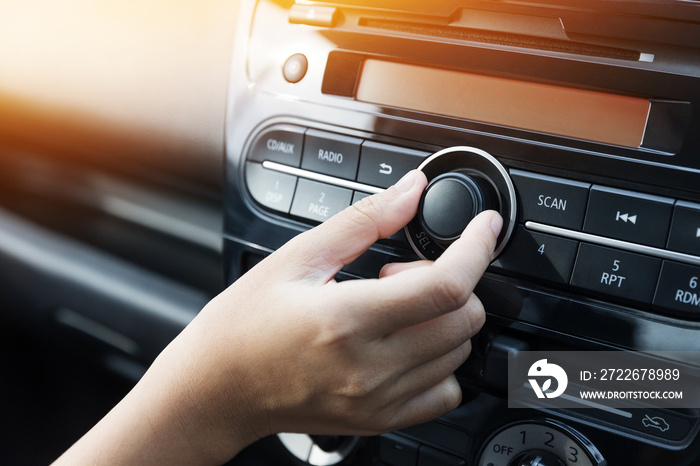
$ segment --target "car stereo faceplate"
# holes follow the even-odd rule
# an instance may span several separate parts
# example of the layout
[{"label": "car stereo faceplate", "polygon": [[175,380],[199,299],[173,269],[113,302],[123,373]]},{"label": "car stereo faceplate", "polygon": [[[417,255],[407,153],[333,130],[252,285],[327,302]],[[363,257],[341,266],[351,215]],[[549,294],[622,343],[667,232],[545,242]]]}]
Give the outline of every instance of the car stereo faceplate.
[{"label": "car stereo faceplate", "polygon": [[378,437],[342,443],[354,447],[326,464],[417,465],[469,464],[509,466],[520,464],[610,465],[693,464],[700,460],[698,411],[641,406],[623,414],[597,408],[559,410],[506,408],[507,354],[522,351],[700,351],[700,111],[700,9],[688,2],[584,1],[533,2],[467,1],[424,2],[300,1],[245,1],[232,69],[227,128],[225,251],[229,283],[294,236],[363,198],[390,186],[409,170],[421,167],[431,183],[422,200],[420,215],[403,231],[376,244],[339,274],[338,279],[373,278],[386,263],[438,257],[475,213],[488,208],[499,210],[506,220],[497,257],[475,291],[487,309],[487,325],[474,340],[472,356],[457,373],[466,399],[460,408],[434,422]]}]

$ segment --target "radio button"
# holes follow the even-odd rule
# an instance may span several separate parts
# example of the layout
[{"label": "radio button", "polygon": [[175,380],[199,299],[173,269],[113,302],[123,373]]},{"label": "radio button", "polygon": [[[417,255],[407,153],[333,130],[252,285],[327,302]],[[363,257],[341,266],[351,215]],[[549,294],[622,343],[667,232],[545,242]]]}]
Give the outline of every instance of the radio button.
[{"label": "radio button", "polygon": [[675,206],[674,213],[669,236],[668,249],[695,255],[700,256],[700,205],[682,201],[678,201]]},{"label": "radio button", "polygon": [[380,187],[387,188],[394,184],[407,172],[418,167],[423,160],[430,154],[423,152],[369,141],[365,141],[362,146],[357,181],[362,183]]},{"label": "radio button", "polygon": [[516,229],[515,234],[501,256],[492,265],[493,269],[509,272],[563,285],[568,284],[574,264],[579,242],[546,234],[531,232],[521,226]]},{"label": "radio button", "polygon": [[306,134],[301,168],[349,180],[355,180],[359,162],[360,149],[362,140],[350,137],[314,130],[307,130]]},{"label": "radio button", "polygon": [[661,260],[641,255],[583,243],[580,246],[571,281],[571,286],[598,294],[620,298],[628,301],[647,305],[651,304],[661,265]]},{"label": "radio button", "polygon": [[674,311],[683,315],[696,318],[700,317],[700,267],[696,267],[679,263],[664,261],[661,271],[661,274],[653,303],[655,308]]},{"label": "radio button", "polygon": [[349,206],[352,198],[352,191],[347,189],[342,188],[304,179],[299,179],[297,188],[292,205],[290,213],[295,216],[315,221],[322,222]]},{"label": "radio button", "polygon": [[251,194],[255,201],[267,208],[280,212],[287,213],[289,212],[297,181],[296,177],[290,175],[279,173],[265,169],[261,164],[252,162],[246,162],[246,183]]},{"label": "radio button", "polygon": [[260,134],[256,139],[249,154],[248,160],[260,162],[271,161],[283,164],[290,166],[299,167],[301,160],[304,138],[305,129],[303,128],[291,125],[280,125],[269,129]]},{"label": "radio button", "polygon": [[590,233],[652,246],[665,247],[672,212],[673,200],[661,197],[599,186],[592,186],[589,198],[588,208],[584,225],[584,231]]},{"label": "radio button", "polygon": [[515,186],[521,206],[520,215],[520,222],[533,221],[574,230],[581,230],[585,213],[590,184],[515,170],[511,170],[511,177]]}]

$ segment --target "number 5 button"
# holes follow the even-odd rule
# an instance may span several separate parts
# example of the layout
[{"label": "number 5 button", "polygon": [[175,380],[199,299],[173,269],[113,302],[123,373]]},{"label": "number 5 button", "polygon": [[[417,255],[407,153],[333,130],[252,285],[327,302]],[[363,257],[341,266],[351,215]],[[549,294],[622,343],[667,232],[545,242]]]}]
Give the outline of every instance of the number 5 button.
[{"label": "number 5 button", "polygon": [[580,248],[571,282],[572,287],[595,293],[597,295],[605,295],[649,306],[652,302],[654,287],[658,281],[661,260],[638,254],[583,243]]},{"label": "number 5 button", "polygon": [[501,271],[527,276],[552,283],[567,284],[570,278],[578,245],[578,242],[546,234],[531,232],[520,226],[516,231],[509,245],[504,251],[497,261],[492,264],[492,268]]}]

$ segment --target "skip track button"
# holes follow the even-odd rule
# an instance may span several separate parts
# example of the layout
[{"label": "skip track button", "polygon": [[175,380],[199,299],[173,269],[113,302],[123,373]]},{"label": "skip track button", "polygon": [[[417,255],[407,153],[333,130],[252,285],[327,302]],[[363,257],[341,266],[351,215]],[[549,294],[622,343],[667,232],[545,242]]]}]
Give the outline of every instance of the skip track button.
[{"label": "skip track button", "polygon": [[665,247],[674,202],[672,199],[600,186],[592,186],[584,226],[585,232],[612,238],[658,247]]}]

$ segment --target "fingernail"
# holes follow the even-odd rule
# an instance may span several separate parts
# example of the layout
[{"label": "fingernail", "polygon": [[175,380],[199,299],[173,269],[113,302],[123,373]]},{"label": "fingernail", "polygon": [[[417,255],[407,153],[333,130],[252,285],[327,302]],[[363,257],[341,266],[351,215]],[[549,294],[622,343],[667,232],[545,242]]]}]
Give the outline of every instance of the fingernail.
[{"label": "fingernail", "polygon": [[499,215],[494,215],[491,223],[491,227],[496,237],[497,236],[498,237],[501,231],[503,224],[503,220],[501,216]]},{"label": "fingernail", "polygon": [[395,184],[395,188],[401,193],[405,193],[411,190],[411,188],[415,185],[417,178],[417,170],[411,170],[406,174]]}]

